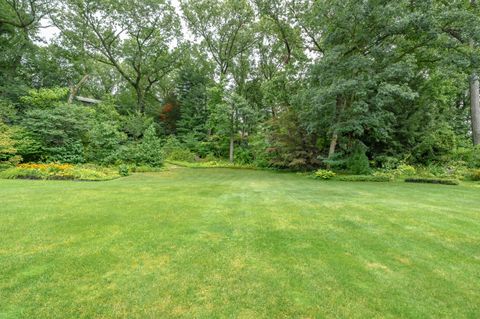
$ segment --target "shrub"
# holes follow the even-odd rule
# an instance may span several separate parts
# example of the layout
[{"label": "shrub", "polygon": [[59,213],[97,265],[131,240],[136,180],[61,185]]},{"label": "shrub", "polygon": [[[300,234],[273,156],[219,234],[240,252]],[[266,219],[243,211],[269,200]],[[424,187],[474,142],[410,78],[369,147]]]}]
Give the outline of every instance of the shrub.
[{"label": "shrub", "polygon": [[458,180],[450,179],[444,179],[426,178],[408,178],[404,181],[408,183],[422,183],[433,184],[452,185],[459,185],[459,181]]},{"label": "shrub", "polygon": [[385,171],[377,171],[372,174],[373,176],[378,177],[384,178],[389,180],[391,181],[395,179],[395,173],[393,171],[387,170]]},{"label": "shrub", "polygon": [[339,181],[354,182],[387,182],[391,181],[390,177],[388,176],[384,176],[364,175],[342,175],[337,177],[334,179]]},{"label": "shrub", "polygon": [[120,177],[119,172],[109,168],[90,165],[77,165],[49,163],[51,164],[22,164],[4,171],[0,173],[0,178],[13,179],[34,179],[57,180],[71,180],[94,181],[101,181],[114,179]]},{"label": "shrub", "polygon": [[357,142],[354,147],[351,155],[347,160],[346,165],[347,163],[347,168],[350,173],[357,175],[362,175],[370,173],[370,165],[368,157],[366,155],[366,148],[364,144],[360,142]]},{"label": "shrub", "polygon": [[217,161],[201,162],[197,162],[191,163],[193,162],[171,161],[167,161],[171,164],[183,167],[194,168],[221,168],[244,169],[257,169],[259,168],[252,164],[243,164],[233,163],[226,161]]},{"label": "shrub", "polygon": [[380,167],[384,169],[391,170],[396,169],[394,168],[398,167],[399,161],[399,159],[395,157],[391,156],[381,155],[375,158],[375,163],[377,167]]},{"label": "shrub", "polygon": [[123,143],[128,139],[125,133],[119,131],[119,128],[112,122],[104,121],[106,122],[96,122],[88,133],[87,135],[89,142],[85,151],[85,156],[87,161],[106,165],[115,163],[118,159],[118,150]]},{"label": "shrub", "polygon": [[84,162],[83,152],[84,154],[83,144],[86,134],[91,128],[91,119],[92,109],[81,106],[74,106],[61,104],[55,107],[43,109],[37,108],[27,110],[23,116],[22,125],[26,131],[22,133],[21,140],[29,140],[27,148],[21,147],[18,148],[19,154],[29,161],[46,161],[57,162],[80,163]]},{"label": "shrub", "polygon": [[7,126],[0,121],[0,170],[4,169],[17,164],[21,161],[21,156],[17,155],[17,150],[15,146],[15,142],[13,139],[13,131]]},{"label": "shrub", "polygon": [[402,164],[398,166],[395,171],[395,175],[400,176],[414,176],[416,173],[416,168],[410,165],[404,164]]},{"label": "shrub", "polygon": [[145,132],[142,141],[139,143],[131,143],[123,147],[120,153],[119,158],[125,163],[139,165],[145,165],[157,167],[163,166],[164,156],[161,145],[161,140],[157,137],[155,127],[153,123]]},{"label": "shrub", "polygon": [[235,151],[234,155],[234,159],[236,163],[241,164],[249,164],[253,162],[254,158],[254,157],[251,151],[245,147],[238,147]]},{"label": "shrub", "polygon": [[118,168],[120,176],[129,176],[129,167],[126,165],[120,165]]},{"label": "shrub", "polygon": [[20,97],[20,100],[23,104],[29,107],[44,108],[49,108],[58,105],[61,101],[65,99],[68,93],[68,88],[43,88],[38,90],[33,89],[29,91],[27,96]]},{"label": "shrub", "polygon": [[480,169],[476,169],[478,170],[473,170],[471,171],[469,176],[472,181],[480,181]]},{"label": "shrub", "polygon": [[176,149],[171,150],[167,158],[169,160],[177,161],[194,162],[196,157],[194,153],[187,149],[180,148],[176,148]]},{"label": "shrub", "polygon": [[328,170],[317,170],[315,173],[316,178],[319,178],[325,180],[329,180],[337,175],[336,174],[336,173],[332,171]]},{"label": "shrub", "polygon": [[174,136],[168,136],[167,140],[162,149],[164,155],[168,160],[175,161],[190,162],[194,162],[197,156],[192,152]]},{"label": "shrub", "polygon": [[479,145],[475,147],[461,147],[456,149],[452,155],[452,159],[458,162],[464,162],[466,167],[467,166],[471,168],[480,168],[480,145]]}]

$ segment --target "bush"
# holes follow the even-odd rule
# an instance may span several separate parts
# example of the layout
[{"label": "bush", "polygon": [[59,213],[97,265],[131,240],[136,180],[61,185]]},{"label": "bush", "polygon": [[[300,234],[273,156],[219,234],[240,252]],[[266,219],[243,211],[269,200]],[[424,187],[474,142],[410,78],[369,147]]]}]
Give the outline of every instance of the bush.
[{"label": "bush", "polygon": [[459,181],[458,180],[450,179],[443,179],[425,178],[408,178],[404,181],[408,183],[423,183],[432,184],[451,185],[459,185]]},{"label": "bush", "polygon": [[85,157],[88,162],[98,163],[104,165],[114,164],[118,159],[118,151],[120,147],[127,139],[127,137],[125,133],[119,131],[119,129],[114,122],[104,121],[106,122],[96,122],[88,133],[87,135],[89,142],[85,150]]},{"label": "bush", "polygon": [[404,164],[402,164],[398,166],[395,171],[395,175],[400,176],[414,176],[416,173],[416,168],[410,165]]},{"label": "bush", "polygon": [[357,175],[362,175],[370,173],[370,165],[368,157],[366,155],[366,148],[364,144],[358,141],[353,148],[351,156],[347,160],[347,168],[350,173]]},{"label": "bush", "polygon": [[252,153],[248,148],[244,147],[238,147],[235,149],[234,156],[234,161],[239,164],[243,165],[244,164],[249,164],[253,162],[254,158],[253,154]]},{"label": "bush", "polygon": [[120,176],[129,176],[129,167],[126,165],[120,165],[118,168]]},{"label": "bush", "polygon": [[71,105],[60,104],[60,105],[50,108],[41,109],[41,108],[30,109],[26,111],[22,121],[22,125],[26,130],[20,134],[22,140],[28,140],[28,148],[18,147],[19,154],[28,161],[43,161],[75,163],[75,164],[84,162],[84,156],[83,142],[86,138],[86,133],[90,131],[92,109],[87,107],[79,106],[72,107]]},{"label": "bush", "polygon": [[46,109],[44,108],[51,108],[58,105],[62,100],[65,100],[68,94],[68,88],[41,88],[43,89],[35,90],[33,89],[29,91],[27,96],[20,97],[20,100],[24,105],[30,108],[33,107]]},{"label": "bush", "polygon": [[183,167],[194,168],[221,168],[244,169],[257,169],[259,168],[252,164],[244,164],[232,163],[228,161],[217,161],[201,162],[197,162],[191,163],[193,162],[171,161],[167,161],[171,164]]},{"label": "bush", "polygon": [[458,162],[463,162],[465,166],[469,167],[470,168],[480,168],[480,145],[479,145],[475,147],[461,147],[456,149],[452,156],[452,159]]},{"label": "bush", "polygon": [[325,180],[329,180],[337,175],[336,174],[336,173],[332,171],[328,170],[317,170],[315,173],[315,177],[318,178]]},{"label": "bush", "polygon": [[478,170],[472,170],[469,175],[470,179],[473,181],[480,181],[480,169],[476,169]]},{"label": "bush", "polygon": [[390,182],[392,179],[388,176],[384,176],[364,175],[342,175],[337,177],[334,179],[339,181],[354,182]]},{"label": "bush", "polygon": [[191,150],[181,148],[177,148],[170,151],[169,155],[167,157],[168,160],[178,161],[193,162],[194,162],[196,157],[195,154],[190,151]]},{"label": "bush", "polygon": [[114,179],[120,177],[118,171],[108,168],[91,165],[81,165],[61,164],[52,163],[48,164],[22,164],[4,171],[0,173],[0,178],[11,179],[32,179],[55,180],[71,180],[94,181],[102,181]]},{"label": "bush", "polygon": [[153,123],[145,132],[142,140],[140,143],[136,143],[132,142],[122,147],[120,151],[118,157],[121,162],[129,164],[140,165],[146,165],[156,167],[162,167],[164,160],[164,156],[161,145],[161,140],[157,137],[155,127]]},{"label": "bush", "polygon": [[387,179],[391,181],[395,179],[395,175],[394,171],[387,170],[385,171],[377,171],[372,174],[373,176]]},{"label": "bush", "polygon": [[11,129],[0,121],[0,170],[4,169],[17,164],[22,160],[21,156],[17,155],[17,151],[15,143],[13,139],[13,130]]},{"label": "bush", "polygon": [[177,138],[173,136],[168,136],[167,140],[162,149],[165,158],[171,161],[194,162],[196,158],[196,155],[180,142]]}]

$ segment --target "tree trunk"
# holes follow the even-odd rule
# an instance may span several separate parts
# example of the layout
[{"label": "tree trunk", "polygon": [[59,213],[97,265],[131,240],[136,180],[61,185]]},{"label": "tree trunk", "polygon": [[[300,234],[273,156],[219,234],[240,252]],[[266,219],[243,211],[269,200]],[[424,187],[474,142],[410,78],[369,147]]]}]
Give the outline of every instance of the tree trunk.
[{"label": "tree trunk", "polygon": [[338,135],[337,132],[334,132],[332,136],[332,137],[329,150],[328,159],[330,159],[334,156],[337,144],[338,139]]},{"label": "tree trunk", "polygon": [[70,94],[68,100],[68,104],[72,104],[74,101],[74,100],[78,94],[79,90],[88,79],[89,78],[89,74],[87,74],[82,77],[82,78],[75,86],[71,87],[70,92]]},{"label": "tree trunk", "polygon": [[136,89],[137,99],[137,107],[141,115],[142,113],[142,116],[145,112],[145,108],[144,93],[141,88],[137,87]]},{"label": "tree trunk", "polygon": [[472,132],[473,142],[475,146],[480,144],[480,85],[479,78],[475,73],[471,79],[470,89],[471,107],[471,112]]},{"label": "tree trunk", "polygon": [[235,135],[231,134],[230,139],[229,155],[229,159],[233,164],[234,158],[234,136]]}]

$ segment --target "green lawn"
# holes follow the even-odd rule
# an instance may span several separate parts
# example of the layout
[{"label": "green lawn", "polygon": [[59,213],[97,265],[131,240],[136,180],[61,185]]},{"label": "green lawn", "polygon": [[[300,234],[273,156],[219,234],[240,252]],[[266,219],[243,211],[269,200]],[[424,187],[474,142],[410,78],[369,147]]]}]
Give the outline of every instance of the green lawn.
[{"label": "green lawn", "polygon": [[0,180],[0,318],[346,318],[480,318],[480,185],[470,184],[456,187],[399,183],[368,183],[324,182],[293,174],[247,170],[174,168],[162,173],[140,174],[108,182],[80,182]]}]

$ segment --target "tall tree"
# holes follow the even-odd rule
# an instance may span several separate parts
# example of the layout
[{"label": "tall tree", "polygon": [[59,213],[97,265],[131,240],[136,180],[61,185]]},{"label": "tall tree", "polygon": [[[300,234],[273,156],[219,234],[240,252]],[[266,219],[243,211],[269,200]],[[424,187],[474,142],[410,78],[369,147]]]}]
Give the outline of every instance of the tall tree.
[{"label": "tall tree", "polygon": [[180,25],[178,16],[169,1],[160,0],[138,1],[123,1],[63,0],[64,6],[55,20],[61,30],[63,36],[74,40],[78,39],[78,43],[85,44],[87,53],[93,58],[116,69],[123,78],[134,90],[136,97],[137,110],[141,113],[145,113],[145,100],[159,82],[174,69],[176,61],[179,55],[179,49],[170,49],[180,42]]}]

